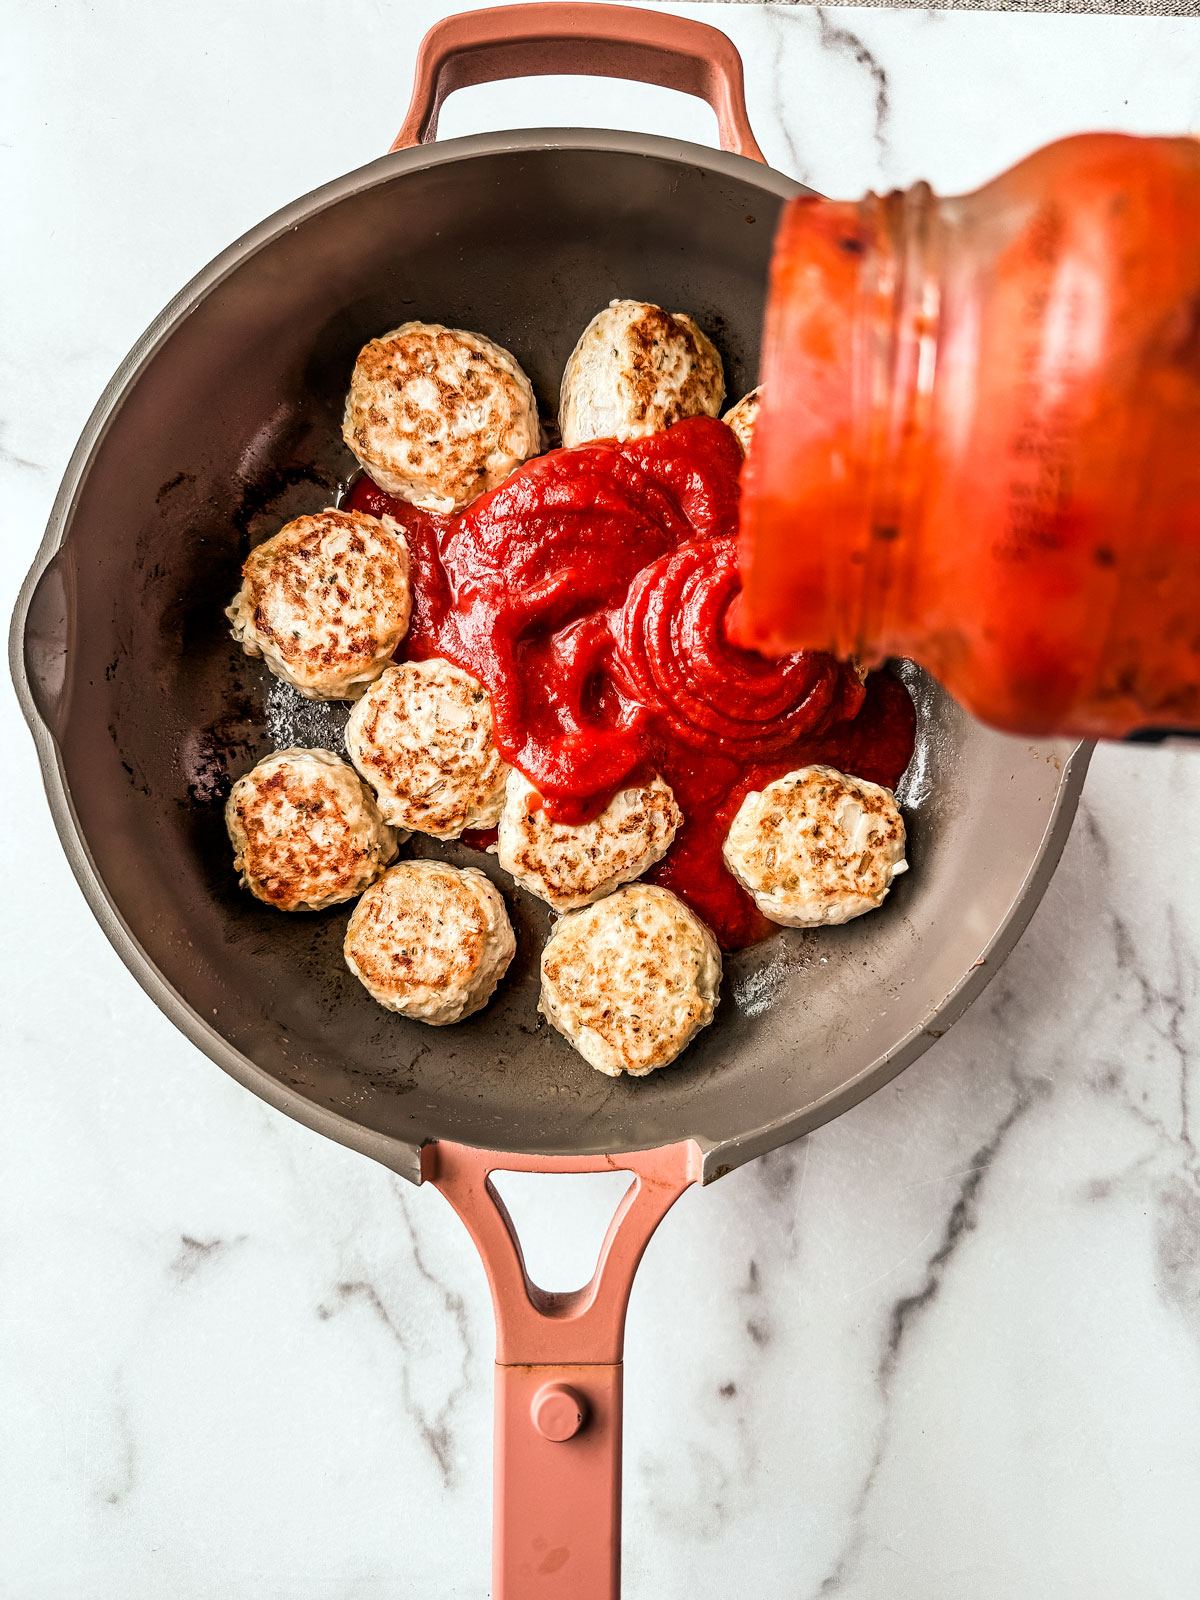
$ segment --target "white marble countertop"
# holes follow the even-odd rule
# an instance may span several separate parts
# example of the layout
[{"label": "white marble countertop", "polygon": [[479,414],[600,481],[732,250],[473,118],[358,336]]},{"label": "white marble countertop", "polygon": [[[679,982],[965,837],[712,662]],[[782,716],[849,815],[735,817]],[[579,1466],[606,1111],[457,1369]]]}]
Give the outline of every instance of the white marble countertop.
[{"label": "white marble countertop", "polygon": [[[972,1012],[893,1085],[825,1130],[682,1200],[650,1248],[632,1300],[627,1355],[626,1594],[663,1600],[748,1590],[799,1600],[1192,1600],[1200,1586],[1200,759],[1127,748],[1099,753],[1060,869],[1020,946]],[[119,963],[86,910],[54,838],[26,731],[5,692],[1,843],[9,907],[0,934],[6,1003],[0,1154],[0,1594],[15,1600],[355,1600],[387,1596],[483,1597],[488,1588],[491,1333],[483,1273],[444,1202],[293,1124],[238,1088],[169,1026]],[[20,1],[5,94],[1,464],[5,609],[34,550],[73,441],[114,366],[159,307],[221,247],[269,211],[386,148],[404,111],[415,44],[441,0],[197,0],[185,7]],[[927,177],[946,191],[971,186],[1052,136],[1096,126],[1170,132],[1200,129],[1200,24],[1183,20],[711,5],[682,8],[728,29],[745,54],[752,119],[769,160],[835,195]],[[706,109],[648,88],[543,84],[487,88],[452,100],[443,130],[580,122],[711,137]],[[570,1228],[596,1223],[598,1200],[574,1191],[534,1233],[534,1262],[562,1256]]]}]

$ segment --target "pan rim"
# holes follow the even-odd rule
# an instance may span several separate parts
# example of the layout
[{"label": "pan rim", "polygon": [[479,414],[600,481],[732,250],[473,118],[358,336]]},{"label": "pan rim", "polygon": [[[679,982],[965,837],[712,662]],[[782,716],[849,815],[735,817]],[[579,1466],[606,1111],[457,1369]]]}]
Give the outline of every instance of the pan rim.
[{"label": "pan rim", "polygon": [[[32,734],[54,827],[84,899],[119,958],[156,1006],[204,1055],[260,1099],[305,1126],[369,1157],[414,1182],[420,1182],[420,1145],[372,1129],[291,1089],[230,1043],[169,982],[123,918],[94,861],[71,798],[57,740],[35,704],[25,666],[27,620],[34,594],[53,561],[69,541],[73,516],[90,467],[126,394],[184,318],[247,260],[294,227],[343,200],[409,173],[492,154],[572,150],[684,161],[719,175],[734,177],[782,199],[812,190],[776,170],[750,158],[689,142],[616,130],[545,128],[479,134],[386,154],[313,190],[277,210],[226,247],[186,283],[150,323],[113,374],[89,416],[64,472],[40,544],[19,592],[10,627],[9,664],[19,704]],[[701,1149],[705,1182],[836,1117],[890,1081],[935,1041],[934,1024],[951,1025],[977,996],[1022,934],[1058,861],[1071,824],[1093,746],[1064,744],[1054,803],[1034,859],[981,958],[944,997],[924,1021],[845,1084],[810,1105],[737,1137],[717,1142],[687,1134]],[[521,1154],[617,1154],[653,1146],[633,1143],[616,1150],[589,1147]]]}]

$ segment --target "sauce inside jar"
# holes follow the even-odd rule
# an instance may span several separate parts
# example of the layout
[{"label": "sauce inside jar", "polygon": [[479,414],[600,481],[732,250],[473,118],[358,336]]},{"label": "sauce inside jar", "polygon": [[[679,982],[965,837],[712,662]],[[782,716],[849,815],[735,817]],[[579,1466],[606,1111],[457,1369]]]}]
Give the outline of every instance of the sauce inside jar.
[{"label": "sauce inside jar", "polygon": [[602,441],[537,457],[455,517],[432,515],[386,495],[367,478],[358,479],[346,501],[347,508],[393,517],[405,530],[412,557],[413,618],[401,655],[407,659],[445,658],[476,676],[491,692],[498,748],[533,783],[553,820],[576,825],[596,817],[619,788],[658,772],[671,785],[685,819],[667,856],[647,875],[688,902],[728,950],[752,944],[774,930],[722,864],[721,849],[729,824],[745,794],[802,765],[819,762],[893,788],[912,757],[916,716],[906,688],[885,669],[866,678],[826,653],[804,651],[772,660],[733,645],[725,630],[729,606],[741,590],[736,558],[742,450],[726,424],[702,416],[680,422],[659,435],[626,443]]},{"label": "sauce inside jar", "polygon": [[1140,729],[1200,729],[1200,140],[1089,134],[1052,143],[973,194],[939,199],[926,186],[848,204],[803,196],[789,202],[776,241],[764,344],[763,398],[750,459],[742,525],[744,593],[734,628],[741,643],[765,650],[830,649],[872,662],[892,655],[917,659],[981,720],[1024,735],[1121,736]]}]

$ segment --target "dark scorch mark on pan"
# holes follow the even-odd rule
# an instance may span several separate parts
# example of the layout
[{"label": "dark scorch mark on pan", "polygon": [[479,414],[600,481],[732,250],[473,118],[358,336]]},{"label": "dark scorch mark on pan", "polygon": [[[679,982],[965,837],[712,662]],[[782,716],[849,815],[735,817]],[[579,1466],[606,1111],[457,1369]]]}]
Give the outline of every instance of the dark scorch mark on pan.
[{"label": "dark scorch mark on pan", "polygon": [[155,504],[159,505],[169,496],[184,485],[190,485],[196,481],[196,475],[188,472],[179,471],[161,485],[155,497]]},{"label": "dark scorch mark on pan", "polygon": [[179,760],[187,786],[188,799],[196,805],[207,806],[223,805],[229,794],[234,774],[250,765],[261,740],[261,709],[248,695],[235,692],[227,709],[207,727],[188,730],[184,733],[179,749]]},{"label": "dark scorch mark on pan", "polygon": [[[268,515],[278,519],[279,526],[294,517],[321,509],[333,500],[338,486],[334,478],[308,464],[294,463],[264,467],[253,478],[239,482],[240,498],[231,513],[231,520],[241,536],[240,548],[243,555],[261,538],[257,525],[260,519]],[[299,497],[292,492],[302,486],[307,490],[314,488],[321,490],[321,504],[315,504],[310,493]]]}]

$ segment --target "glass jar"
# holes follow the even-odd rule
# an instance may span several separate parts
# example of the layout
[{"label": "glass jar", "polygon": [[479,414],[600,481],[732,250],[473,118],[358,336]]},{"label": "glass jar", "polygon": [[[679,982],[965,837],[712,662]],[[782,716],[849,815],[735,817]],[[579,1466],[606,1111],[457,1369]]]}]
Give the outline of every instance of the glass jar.
[{"label": "glass jar", "polygon": [[926,185],[849,204],[804,197],[788,204],[776,243],[765,337],[762,403],[745,473],[741,558],[745,589],[730,628],[739,643],[773,654],[814,647],[875,663],[892,654],[917,659],[982,720],[1025,735],[1119,736],[1146,727],[1200,727],[1200,141],[1087,134],[1046,147],[974,194],[939,200]]}]

